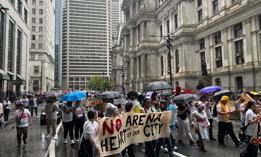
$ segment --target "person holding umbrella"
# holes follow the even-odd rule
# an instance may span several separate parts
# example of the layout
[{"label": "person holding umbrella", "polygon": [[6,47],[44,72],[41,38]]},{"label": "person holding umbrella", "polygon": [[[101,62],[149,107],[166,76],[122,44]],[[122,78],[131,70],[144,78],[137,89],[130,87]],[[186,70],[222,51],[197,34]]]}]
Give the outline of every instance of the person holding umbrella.
[{"label": "person holding umbrella", "polygon": [[218,141],[220,146],[222,146],[226,147],[226,145],[224,143],[224,139],[226,132],[231,137],[234,142],[236,146],[237,147],[238,147],[242,144],[240,142],[235,135],[233,128],[233,126],[229,118],[230,114],[234,112],[235,111],[231,111],[230,105],[228,104],[229,98],[228,96],[222,96],[222,97],[219,102],[217,106],[217,111],[218,121]]}]

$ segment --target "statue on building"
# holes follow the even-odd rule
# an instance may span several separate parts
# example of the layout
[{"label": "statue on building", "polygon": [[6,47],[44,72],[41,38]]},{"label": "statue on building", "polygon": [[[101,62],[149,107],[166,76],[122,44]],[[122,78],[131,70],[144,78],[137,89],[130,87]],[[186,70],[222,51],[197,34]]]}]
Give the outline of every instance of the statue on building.
[{"label": "statue on building", "polygon": [[208,74],[207,70],[207,66],[205,60],[203,60],[202,63],[201,67],[202,75],[203,76],[207,76]]}]

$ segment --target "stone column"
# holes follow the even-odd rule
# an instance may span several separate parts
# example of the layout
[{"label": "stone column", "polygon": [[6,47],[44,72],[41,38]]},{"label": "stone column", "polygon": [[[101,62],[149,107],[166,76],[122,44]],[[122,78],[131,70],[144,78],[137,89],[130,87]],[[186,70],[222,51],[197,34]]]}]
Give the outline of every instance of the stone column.
[{"label": "stone column", "polygon": [[146,72],[145,69],[146,71],[145,64],[145,54],[142,54],[141,57],[141,78],[147,77],[146,76]]},{"label": "stone column", "polygon": [[140,25],[140,42],[142,42],[143,41],[145,37],[145,33],[143,32],[147,29],[144,29],[144,22],[141,22]]},{"label": "stone column", "polygon": [[131,48],[134,44],[133,40],[134,38],[133,34],[134,35],[133,31],[134,32],[133,28],[134,30],[133,26],[130,30],[130,42],[129,40],[130,44],[130,46]]},{"label": "stone column", "polygon": [[130,58],[130,80],[133,80],[134,78],[134,58],[132,58],[134,57]]},{"label": "stone column", "polygon": [[139,79],[140,77],[139,73],[140,75],[140,56],[138,56],[136,60],[136,78]]}]

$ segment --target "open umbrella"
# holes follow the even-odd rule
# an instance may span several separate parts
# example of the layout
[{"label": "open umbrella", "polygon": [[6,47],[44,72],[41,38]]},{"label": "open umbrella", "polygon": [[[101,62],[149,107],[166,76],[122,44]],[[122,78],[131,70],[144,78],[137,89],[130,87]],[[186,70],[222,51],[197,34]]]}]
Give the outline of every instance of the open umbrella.
[{"label": "open umbrella", "polygon": [[49,92],[51,93],[46,93],[46,96],[44,97],[49,98],[54,98],[58,99],[62,97],[63,95],[63,93],[55,92]]},{"label": "open umbrella", "polygon": [[114,91],[105,91],[105,92],[98,94],[98,98],[103,99],[111,99],[120,97],[120,92]]},{"label": "open umbrella", "polygon": [[195,98],[194,94],[184,94],[176,96],[175,96],[173,100],[174,103],[186,103],[194,100]]},{"label": "open umbrella", "polygon": [[86,97],[86,93],[84,92],[72,92],[67,94],[63,96],[62,96],[60,100],[63,101],[79,101],[84,98]]},{"label": "open umbrella", "polygon": [[155,91],[159,90],[172,89],[173,87],[167,83],[162,81],[154,81],[156,82],[152,82],[147,85],[144,89],[144,91]]},{"label": "open umbrella", "polygon": [[207,87],[206,87],[200,90],[200,94],[203,94],[217,91],[221,90],[221,87],[219,86],[209,86]]},{"label": "open umbrella", "polygon": [[214,96],[213,96],[215,101],[216,101],[220,100],[222,96],[229,96],[233,95],[233,92],[229,90],[223,90],[221,91],[220,91],[214,94]]}]

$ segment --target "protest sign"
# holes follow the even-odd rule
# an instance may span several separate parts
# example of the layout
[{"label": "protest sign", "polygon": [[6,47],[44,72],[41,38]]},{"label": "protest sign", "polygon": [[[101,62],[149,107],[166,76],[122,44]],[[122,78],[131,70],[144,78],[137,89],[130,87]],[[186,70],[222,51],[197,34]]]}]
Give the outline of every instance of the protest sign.
[{"label": "protest sign", "polygon": [[107,156],[119,153],[130,144],[139,143],[143,143],[147,141],[151,141],[156,139],[165,137],[165,138],[169,137],[169,125],[171,118],[172,113],[169,110],[168,112],[146,113],[124,113],[117,117],[111,118],[103,118],[98,120],[99,130],[99,137],[98,137],[100,153],[101,156]]}]

